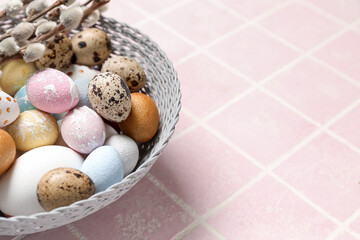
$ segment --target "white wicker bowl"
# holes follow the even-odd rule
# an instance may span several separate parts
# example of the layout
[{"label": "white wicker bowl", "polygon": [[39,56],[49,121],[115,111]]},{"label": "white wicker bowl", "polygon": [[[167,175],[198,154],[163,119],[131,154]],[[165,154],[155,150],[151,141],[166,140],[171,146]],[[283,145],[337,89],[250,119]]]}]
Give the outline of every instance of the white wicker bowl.
[{"label": "white wicker bowl", "polygon": [[[181,93],[178,79],[172,64],[158,45],[149,39],[150,38],[124,23],[120,23],[110,18],[102,17],[96,27],[103,30],[109,35],[112,45],[112,55],[118,55],[127,56],[135,60],[143,67],[146,72],[148,80],[143,92],[149,95],[156,103],[158,107],[160,116],[160,124],[159,129],[156,135],[150,142],[139,145],[140,153],[140,160],[135,171],[129,175],[121,182],[112,186],[105,191],[92,196],[88,199],[77,202],[69,206],[58,208],[50,212],[46,212],[27,216],[17,216],[10,218],[4,218],[0,217],[0,235],[15,235],[35,233],[58,227],[73,222],[91,214],[117,200],[139,181],[148,172],[167,144],[174,130],[179,117]],[[16,20],[7,20],[0,23],[1,29],[6,30],[14,25]]]}]

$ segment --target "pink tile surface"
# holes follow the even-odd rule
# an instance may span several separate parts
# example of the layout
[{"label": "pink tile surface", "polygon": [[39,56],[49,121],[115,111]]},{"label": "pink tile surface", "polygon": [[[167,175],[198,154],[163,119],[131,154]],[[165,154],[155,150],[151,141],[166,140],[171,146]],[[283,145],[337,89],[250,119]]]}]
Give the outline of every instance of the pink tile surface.
[{"label": "pink tile surface", "polygon": [[15,237],[10,236],[0,236],[0,240],[11,240]]},{"label": "pink tile surface", "polygon": [[254,0],[250,1],[246,0],[223,0],[222,2],[226,4],[241,14],[249,18],[252,18],[257,17],[263,13],[270,10],[275,7],[282,3],[286,1],[282,0],[265,0],[267,1],[261,0]]},{"label": "pink tile surface", "polygon": [[141,21],[146,19],[146,16],[138,10],[126,4],[122,4],[121,7],[116,8],[112,7],[109,7],[107,11],[107,14],[114,16],[118,16],[116,19],[119,21],[124,22],[130,25],[133,25],[138,23]]},{"label": "pink tile surface", "polygon": [[356,221],[354,221],[350,224],[350,228],[358,233],[359,231],[360,233],[360,217],[358,217],[354,220]]},{"label": "pink tile surface", "polygon": [[359,18],[360,14],[360,2],[357,0],[330,0],[332,1],[326,0],[305,0],[315,5],[333,15],[349,22],[352,22]]},{"label": "pink tile surface", "polygon": [[273,79],[266,84],[266,87],[276,94],[284,99],[315,120],[321,123],[325,123],[333,117],[360,96],[360,89],[355,87],[344,79],[331,72],[326,68],[310,60],[304,60]]},{"label": "pink tile surface", "polygon": [[191,126],[195,123],[190,117],[183,113],[185,112],[181,111],[180,114],[179,120],[177,124],[175,129],[174,136],[182,132]]},{"label": "pink tile surface", "polygon": [[156,42],[167,55],[171,61],[175,64],[181,59],[186,56],[193,52],[196,49],[188,43],[178,37],[161,26],[157,23],[153,21],[150,21],[138,26],[138,29],[149,36],[152,40]]},{"label": "pink tile surface", "polygon": [[198,128],[182,137],[182,138],[170,144],[153,168],[150,172],[161,182],[166,182],[166,185],[197,212],[203,214],[224,200],[258,173],[258,169],[240,155],[220,141],[214,136],[199,126]]},{"label": "pink tile surface", "polygon": [[360,34],[351,31],[340,37],[331,42],[327,45],[314,54],[318,57],[331,65],[335,67],[356,80],[359,81],[360,77],[360,48],[358,47],[358,43],[360,40]]},{"label": "pink tile surface", "polygon": [[176,0],[154,0],[150,1],[146,0],[132,0],[130,1],[136,5],[137,7],[145,11],[149,14],[156,14],[162,11],[163,11],[169,7],[171,7],[180,1]]},{"label": "pink tile surface", "polygon": [[286,108],[278,102],[263,93],[257,91],[229,106],[221,113],[217,116],[209,120],[209,124],[215,129],[232,141],[238,146],[254,157],[260,162],[267,165],[273,162],[296,145],[307,136],[315,129],[313,125],[307,122]]},{"label": "pink tile surface", "polygon": [[[192,240],[238,239],[253,240],[309,240],[324,239],[347,240],[360,239],[360,218],[353,214],[360,210],[360,105],[338,119],[329,129],[343,139],[344,143],[324,133],[299,148],[299,144],[318,128],[290,109],[295,108],[308,117],[324,125],[360,98],[359,88],[343,78],[345,73],[355,81],[360,80],[360,25],[356,20],[360,19],[360,1],[354,0],[177,0],[113,0],[106,15],[135,26],[159,44],[175,65],[181,82],[183,110],[173,139],[153,167],[150,174],[119,200],[94,214],[70,225],[16,239],[32,240],[67,239],[95,240],[102,239],[142,240],[146,239],[167,240],[184,232],[196,219],[205,215],[206,229],[202,224],[186,234],[183,239]],[[269,166],[282,156],[287,156],[274,171],[281,179],[278,183],[271,174],[261,179],[256,178],[262,171],[251,162]],[[313,55],[325,63],[320,65],[304,56],[302,61],[292,62],[303,54],[288,47],[289,43],[307,51],[326,41]],[[248,92],[240,98],[233,99],[258,84],[265,79],[270,80],[262,86],[276,96],[276,100],[258,89]],[[334,232],[346,219],[352,232]],[[355,29],[339,32],[353,22]],[[0,240],[13,240],[13,237],[0,237]],[[352,144],[356,151],[349,149],[346,143]],[[269,31],[263,31],[257,25],[264,27]],[[340,74],[336,74],[330,68],[336,69]]]},{"label": "pink tile surface", "polygon": [[64,227],[61,227],[43,232],[38,233],[30,235],[25,238],[27,240],[38,240],[42,239],[61,240],[65,239],[68,240],[77,240],[79,239],[76,235],[71,232],[67,226],[62,226]]},{"label": "pink tile surface", "polygon": [[338,219],[343,220],[351,216],[354,211],[360,208],[360,204],[357,200],[360,196],[359,180],[360,156],[343,144],[327,135],[323,134],[301,150],[287,161],[277,168],[275,172],[297,189],[303,193],[314,202]]},{"label": "pink tile surface", "polygon": [[[160,17],[162,21],[180,33],[187,38],[199,45],[207,44],[208,43],[231,30],[243,24],[242,20],[237,15],[233,15],[215,5],[209,0],[203,0],[199,1],[192,1]],[[220,18],[216,16],[222,16]]]},{"label": "pink tile surface", "polygon": [[199,226],[181,239],[186,240],[192,240],[196,239],[207,240],[214,240],[219,239],[211,233],[204,227],[200,225],[201,226]]},{"label": "pink tile surface", "polygon": [[304,6],[297,3],[293,3],[273,13],[261,21],[260,24],[297,46],[305,50],[307,50],[313,47],[341,28],[339,26],[330,20],[316,13]]},{"label": "pink tile surface", "polygon": [[359,125],[360,119],[360,106],[358,106],[355,108],[338,121],[332,126],[331,125],[331,130],[332,130],[353,144],[359,147],[360,147],[360,129],[358,125]]},{"label": "pink tile surface", "polygon": [[77,229],[90,239],[169,239],[192,222],[194,220],[188,215],[183,210],[167,197],[165,193],[160,190],[148,180],[145,178],[118,201],[112,204],[108,207],[86,218],[80,222],[73,224]]},{"label": "pink tile surface", "polygon": [[336,236],[335,240],[355,240],[358,239],[354,237],[347,233],[342,233],[337,237]]},{"label": "pink tile surface", "polygon": [[214,54],[217,57],[225,61],[232,67],[240,71],[249,77],[256,81],[261,80],[273,72],[279,69],[297,56],[296,52],[269,36],[255,28],[247,28],[210,48],[210,52]]},{"label": "pink tile surface", "polygon": [[202,117],[212,112],[220,107],[237,95],[240,94],[250,86],[250,84],[241,78],[232,73],[214,61],[202,55],[198,55],[190,59],[177,67],[179,78],[182,82],[183,105],[195,115]]},{"label": "pink tile surface", "polygon": [[209,223],[217,230],[228,239],[266,240],[281,239],[322,240],[335,229],[334,224],[308,205],[287,189],[271,178],[267,177],[235,199],[217,214],[209,219]]}]

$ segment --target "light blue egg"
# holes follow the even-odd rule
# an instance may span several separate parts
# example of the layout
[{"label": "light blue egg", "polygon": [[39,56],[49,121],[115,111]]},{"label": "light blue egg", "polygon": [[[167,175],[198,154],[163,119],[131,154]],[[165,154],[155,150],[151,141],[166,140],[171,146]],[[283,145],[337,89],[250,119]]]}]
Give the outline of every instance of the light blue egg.
[{"label": "light blue egg", "polygon": [[31,110],[35,110],[38,109],[34,107],[30,102],[27,96],[26,89],[26,85],[19,90],[17,92],[14,97],[18,104],[20,109],[20,113]]},{"label": "light blue egg", "polygon": [[97,193],[105,190],[112,185],[121,181],[122,181],[124,174],[123,162],[120,155],[117,150],[113,147],[109,146],[101,146],[93,151],[85,160],[80,170],[88,176],[94,182],[95,188],[95,193]]},{"label": "light blue egg", "polygon": [[88,86],[91,79],[89,78],[82,78],[84,79],[79,79],[74,83],[77,85],[79,93],[79,102],[77,106],[78,107],[86,106],[92,109],[91,105],[88,99]]}]

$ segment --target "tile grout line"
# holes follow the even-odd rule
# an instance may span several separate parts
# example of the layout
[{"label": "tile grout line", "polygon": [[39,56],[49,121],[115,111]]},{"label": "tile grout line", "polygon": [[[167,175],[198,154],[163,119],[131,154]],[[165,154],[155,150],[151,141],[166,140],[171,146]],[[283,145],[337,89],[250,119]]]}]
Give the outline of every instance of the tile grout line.
[{"label": "tile grout line", "polygon": [[11,239],[12,240],[21,240],[25,239],[28,235],[20,235],[18,236],[17,236]]},{"label": "tile grout line", "polygon": [[312,61],[317,63],[317,64],[321,65],[327,69],[328,70],[334,73],[342,78],[343,78],[354,85],[358,87],[360,87],[360,82],[356,80],[332,66],[322,60],[311,55],[306,56]]},{"label": "tile grout line", "polygon": [[[190,232],[184,230],[189,229],[187,228],[191,227],[191,231],[198,227],[201,223],[203,226],[203,221],[201,220],[199,215],[198,215],[194,209],[178,196],[170,190],[159,180],[153,175],[150,173],[146,173],[146,178],[159,189],[164,192],[167,196],[168,197],[181,208],[189,215],[195,219],[195,221],[188,226],[186,227],[182,230],[181,231],[184,236],[188,234]],[[205,226],[203,227],[205,227],[209,230],[210,229],[213,234],[219,237],[219,239],[224,239],[224,237],[209,225]],[[178,234],[178,233],[173,238],[177,239],[176,238]]]},{"label": "tile grout line", "polygon": [[348,24],[348,22],[332,14],[317,6],[305,0],[295,0],[295,2],[313,11],[322,16],[339,24],[339,25],[343,25],[343,26]]},{"label": "tile grout line", "polygon": [[82,240],[88,240],[88,238],[83,235],[73,224],[67,224],[66,227],[68,231],[74,235],[77,239]]},{"label": "tile grout line", "polygon": [[196,220],[188,226],[183,229],[177,233],[175,233],[177,234],[170,239],[172,240],[180,240],[182,239],[194,230],[201,225],[200,221],[198,220]]},{"label": "tile grout line", "polygon": [[125,0],[119,0],[124,4],[142,13],[142,14],[147,17],[143,20],[135,24],[135,27],[138,27],[154,19],[166,14],[167,13],[177,9],[178,8],[190,2],[195,1],[193,0],[183,0],[179,1],[159,12],[154,14],[148,12],[135,4]]}]

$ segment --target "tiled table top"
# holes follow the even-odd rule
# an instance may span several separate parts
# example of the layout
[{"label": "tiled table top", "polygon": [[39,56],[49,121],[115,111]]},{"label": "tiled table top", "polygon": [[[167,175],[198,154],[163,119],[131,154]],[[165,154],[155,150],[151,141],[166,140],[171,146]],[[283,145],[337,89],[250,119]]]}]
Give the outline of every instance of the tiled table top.
[{"label": "tiled table top", "polygon": [[[112,5],[106,14],[140,29],[161,45],[175,65],[182,85],[183,107],[175,135],[163,154],[146,177],[117,202],[84,219],[60,228],[32,235],[15,237],[16,240],[79,239],[165,239],[211,240],[218,239],[275,240],[301,239],[354,240],[360,238],[360,0],[130,0],[112,0]],[[8,240],[14,237],[0,237],[1,240]]]}]

